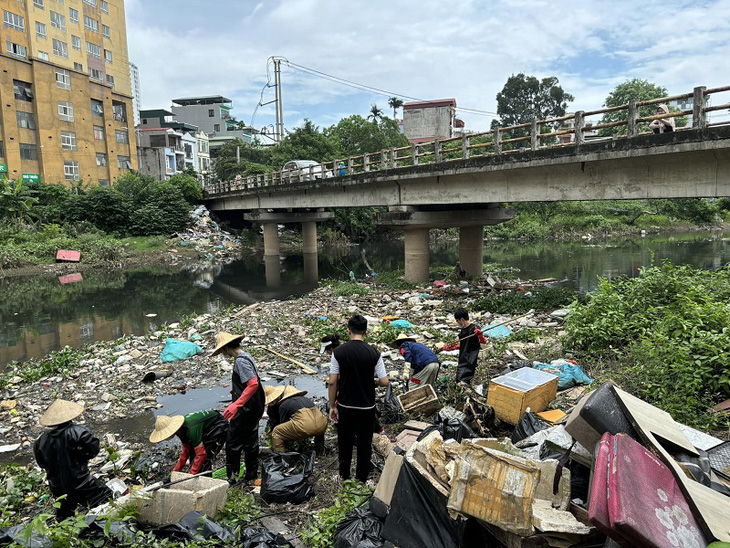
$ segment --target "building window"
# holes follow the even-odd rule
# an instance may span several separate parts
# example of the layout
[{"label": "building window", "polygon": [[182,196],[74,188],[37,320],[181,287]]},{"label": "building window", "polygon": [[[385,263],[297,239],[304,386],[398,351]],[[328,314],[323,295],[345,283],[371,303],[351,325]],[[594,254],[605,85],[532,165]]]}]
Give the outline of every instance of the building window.
[{"label": "building window", "polygon": [[87,54],[88,54],[94,57],[101,59],[101,47],[95,44],[91,43],[87,41],[86,43],[87,47]]},{"label": "building window", "polygon": [[170,156],[165,156],[166,166],[166,171],[169,172],[173,171],[172,165],[172,161]]},{"label": "building window", "polygon": [[73,34],[71,38],[72,44],[72,48],[80,51],[82,47],[82,42],[80,37],[74,35]]},{"label": "building window", "polygon": [[39,59],[46,61],[48,61],[50,60],[48,52],[40,51],[40,49],[37,53]]},{"label": "building window", "polygon": [[102,12],[108,14],[109,12],[109,5],[108,1],[104,0],[100,0],[100,8]]},{"label": "building window", "polygon": [[118,159],[118,168],[121,169],[127,169],[131,170],[132,168],[131,160],[129,156],[121,156],[121,155],[117,157]]},{"label": "building window", "polygon": [[16,112],[17,123],[19,128],[34,130],[37,128],[34,121],[33,114],[29,112],[17,111]]},{"label": "building window", "polygon": [[66,25],[65,15],[60,14],[53,11],[50,11],[51,26],[65,31]]},{"label": "building window", "polygon": [[114,76],[112,75],[107,74],[106,76],[106,80],[107,84],[111,86],[113,88],[115,84]]},{"label": "building window", "polygon": [[97,7],[97,0],[83,0],[84,3],[91,6],[96,7]]},{"label": "building window", "polygon": [[59,119],[63,121],[67,121],[74,122],[73,105],[69,102],[64,102],[62,101],[58,103],[58,107]]},{"label": "building window", "polygon": [[71,8],[69,8],[69,19],[74,23],[78,24],[79,22],[79,14],[78,10]]},{"label": "building window", "polygon": [[98,179],[99,186],[104,188],[108,188],[110,186],[109,184],[109,180],[107,179]]},{"label": "building window", "polygon": [[66,43],[57,39],[53,39],[53,53],[58,56],[68,58],[68,47]]},{"label": "building window", "polygon": [[104,112],[103,103],[100,101],[93,99],[91,99],[91,105],[92,115],[96,116],[103,117]]},{"label": "building window", "polygon": [[103,71],[102,71],[98,69],[90,68],[89,72],[90,74],[90,78],[94,80],[101,81],[103,80]]},{"label": "building window", "polygon": [[100,140],[102,141],[105,139],[104,134],[104,127],[102,126],[95,126],[97,125],[93,126],[94,137],[96,140]]},{"label": "building window", "polygon": [[14,13],[4,10],[3,9],[4,26],[10,28],[24,32],[25,32],[25,26],[24,17]]},{"label": "building window", "polygon": [[105,38],[110,39],[111,39],[111,36],[110,27],[106,25],[102,24],[102,34]]},{"label": "building window", "polygon": [[127,122],[126,107],[125,103],[114,101],[112,102],[113,108],[113,116],[115,121],[122,122]]},{"label": "building window", "polygon": [[43,9],[44,9],[44,0],[34,0],[33,3],[33,4],[36,8]]},{"label": "building window", "polygon": [[47,36],[47,29],[45,24],[37,21],[35,22],[36,32],[37,36],[41,38],[46,38]]},{"label": "building window", "polygon": [[112,61],[113,58],[112,51],[108,50],[105,49],[104,52],[105,61],[110,64],[114,61]]},{"label": "building window", "polygon": [[214,131],[216,132],[220,132],[220,124],[214,124]]},{"label": "building window", "polygon": [[149,143],[151,148],[163,148],[167,146],[167,141],[165,135],[150,135],[149,139]]},{"label": "building window", "polygon": [[208,116],[210,117],[214,117],[214,109],[209,109],[208,112]]},{"label": "building window", "polygon": [[64,161],[64,174],[66,180],[78,180],[80,177],[79,165],[77,161]]},{"label": "building window", "polygon": [[56,68],[55,70],[56,78],[56,83],[57,87],[64,89],[71,89],[71,78],[69,70]]},{"label": "building window", "polygon": [[18,57],[23,58],[27,58],[27,49],[24,45],[17,44],[8,39],[6,42],[6,49],[8,54]]},{"label": "building window", "polygon": [[128,134],[126,131],[120,130],[115,130],[115,138],[117,143],[124,144],[129,144],[129,139]]},{"label": "building window", "polygon": [[13,80],[14,94],[16,100],[31,102],[33,98],[33,94],[31,84],[29,83],[18,80]]},{"label": "building window", "polygon": [[96,162],[97,166],[106,166],[107,164],[107,155],[103,153],[98,153],[97,151],[96,156]]},{"label": "building window", "polygon": [[33,144],[20,143],[20,155],[21,159],[26,160],[38,161],[37,150],[37,145]]},{"label": "building window", "polygon": [[84,18],[84,24],[85,28],[94,32],[99,32],[99,21],[85,15]]},{"label": "building window", "polygon": [[61,143],[62,149],[69,150],[77,150],[76,139],[76,134],[73,132],[67,132],[61,131]]},{"label": "building window", "polygon": [[81,63],[75,62],[74,63],[74,69],[80,72],[83,72],[83,66]]}]

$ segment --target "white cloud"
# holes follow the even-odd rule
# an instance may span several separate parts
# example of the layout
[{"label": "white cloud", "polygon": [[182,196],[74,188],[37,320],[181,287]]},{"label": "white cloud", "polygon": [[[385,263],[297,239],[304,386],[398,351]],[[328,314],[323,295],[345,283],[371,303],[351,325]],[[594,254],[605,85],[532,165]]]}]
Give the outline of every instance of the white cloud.
[{"label": "white cloud", "polygon": [[[578,4],[566,1],[512,0],[446,2],[431,0],[344,2],[337,0],[275,0],[267,2],[235,2],[231,0],[204,3],[182,0],[172,2],[127,0],[130,59],[138,65],[142,81],[143,108],[168,107],[172,98],[201,94],[223,94],[234,100],[234,115],[249,123],[265,81],[266,60],[272,55],[282,55],[295,63],[359,83],[418,98],[456,97],[458,105],[488,111],[496,111],[495,96],[511,73],[525,72],[540,77],[555,75],[576,100],[571,109],[597,109],[616,84],[637,76],[667,87],[670,93],[690,92],[695,85],[725,85],[727,60],[730,56],[730,0],[691,3],[680,0],[634,2],[589,0]],[[286,126],[310,117],[318,126],[333,124],[341,114],[365,114],[374,101],[387,110],[387,97],[364,94],[353,89],[284,68],[283,96]],[[490,118],[462,112],[468,128],[488,129]],[[260,127],[273,121],[273,107],[260,107],[255,124]],[[263,100],[273,99],[273,90],[267,90]]]}]

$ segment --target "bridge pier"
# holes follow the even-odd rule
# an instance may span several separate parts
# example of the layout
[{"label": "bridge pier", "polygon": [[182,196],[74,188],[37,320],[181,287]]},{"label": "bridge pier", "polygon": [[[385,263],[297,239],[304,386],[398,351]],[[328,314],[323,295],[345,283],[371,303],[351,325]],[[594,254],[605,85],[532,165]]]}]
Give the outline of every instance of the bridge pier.
[{"label": "bridge pier", "polygon": [[[281,286],[281,260],[280,255],[266,255],[265,253],[264,258],[266,288],[277,288]],[[278,237],[277,242],[278,244]]]},{"label": "bridge pier", "polygon": [[280,253],[280,247],[278,231],[278,223],[276,222],[263,223],[264,257],[274,256],[278,257]]},{"label": "bridge pier", "polygon": [[459,259],[462,266],[470,276],[480,276],[483,271],[483,227],[511,220],[514,216],[513,210],[494,205],[488,204],[480,208],[443,210],[419,210],[413,207],[393,207],[387,212],[379,214],[377,218],[379,225],[403,227],[404,232],[405,254],[405,280],[414,283],[422,283],[429,281],[429,228],[460,227]]},{"label": "bridge pier", "polygon": [[262,209],[243,214],[245,220],[263,225],[264,247],[264,256],[280,255],[278,231],[278,225],[286,223],[302,223],[303,253],[317,253],[317,227],[315,223],[332,219],[335,215],[331,212],[326,212],[321,209],[314,211],[272,211]]},{"label": "bridge pier", "polygon": [[318,250],[317,233],[317,225],[315,221],[307,221],[302,223],[303,252],[305,254],[316,254]]},{"label": "bridge pier", "polygon": [[311,284],[317,284],[319,276],[318,271],[318,253],[305,253],[303,255],[303,265],[304,281]]}]

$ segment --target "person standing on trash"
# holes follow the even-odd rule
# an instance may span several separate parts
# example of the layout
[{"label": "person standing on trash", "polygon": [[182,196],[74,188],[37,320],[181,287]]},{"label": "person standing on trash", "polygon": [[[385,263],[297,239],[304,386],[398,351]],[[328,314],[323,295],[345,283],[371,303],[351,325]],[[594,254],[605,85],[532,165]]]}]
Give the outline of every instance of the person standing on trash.
[{"label": "person standing on trash", "polygon": [[216,339],[216,347],[210,355],[214,356],[220,353],[234,359],[232,378],[232,402],[223,413],[223,418],[230,422],[226,442],[226,472],[229,483],[237,483],[239,477],[241,454],[245,455],[245,482],[253,482],[258,477],[258,457],[259,453],[258,436],[258,426],[265,407],[265,393],[256,368],[254,358],[240,347],[240,342],[243,337],[220,331]]},{"label": "person standing on trash", "polygon": [[330,420],[338,426],[339,477],[343,480],[350,479],[353,444],[357,443],[357,461],[355,478],[364,483],[368,480],[372,450],[373,427],[375,419],[375,385],[387,386],[389,381],[381,355],[376,349],[363,341],[367,330],[367,321],[362,315],[355,315],[348,320],[349,341],[333,350],[330,367],[329,386]]},{"label": "person standing on trash", "polygon": [[418,386],[428,384],[434,385],[439,370],[440,364],[439,360],[435,353],[425,345],[418,342],[415,335],[408,335],[401,332],[391,345],[397,349],[405,361],[404,378],[410,378],[410,382]]},{"label": "person standing on trash", "polygon": [[477,366],[478,356],[481,344],[486,344],[486,339],[482,333],[481,329],[470,321],[469,314],[467,310],[463,308],[457,308],[454,313],[454,317],[457,323],[461,328],[458,336],[459,340],[459,356],[456,374],[456,381],[469,384],[474,376]]},{"label": "person standing on trash", "polygon": [[182,443],[182,450],[178,460],[172,471],[174,472],[183,471],[190,460],[190,474],[196,474],[211,470],[212,462],[225,443],[228,431],[228,423],[217,410],[204,410],[189,414],[185,416],[179,415],[171,416],[161,415],[157,417],[154,429],[148,439],[153,443],[158,443],[177,435]]},{"label": "person standing on trash", "polygon": [[56,517],[59,522],[73,515],[78,505],[91,509],[112,499],[112,491],[100,480],[89,473],[88,461],[97,455],[100,449],[100,442],[86,426],[73,424],[73,420],[83,413],[84,408],[77,403],[57,398],[40,418],[40,425],[51,428],[44,431],[34,444],[34,456],[39,466],[47,471],[47,478],[52,494],[56,499],[65,495],[56,511]]},{"label": "person standing on trash", "polygon": [[324,436],[327,426],[327,418],[320,409],[316,407],[312,399],[305,397],[307,391],[299,390],[294,386],[265,386],[266,401],[269,420],[269,425],[272,430],[272,447],[275,452],[281,452],[286,451],[289,443],[314,437],[316,452],[320,454],[324,451]]}]

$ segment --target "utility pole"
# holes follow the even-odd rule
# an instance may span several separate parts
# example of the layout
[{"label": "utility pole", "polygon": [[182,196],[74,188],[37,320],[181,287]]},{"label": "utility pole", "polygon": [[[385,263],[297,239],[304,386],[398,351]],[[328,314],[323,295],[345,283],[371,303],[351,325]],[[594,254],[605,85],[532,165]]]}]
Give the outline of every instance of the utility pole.
[{"label": "utility pole", "polygon": [[275,57],[273,58],[276,94],[276,124],[275,135],[277,144],[283,139],[284,133],[283,111],[281,87],[281,58]]}]

